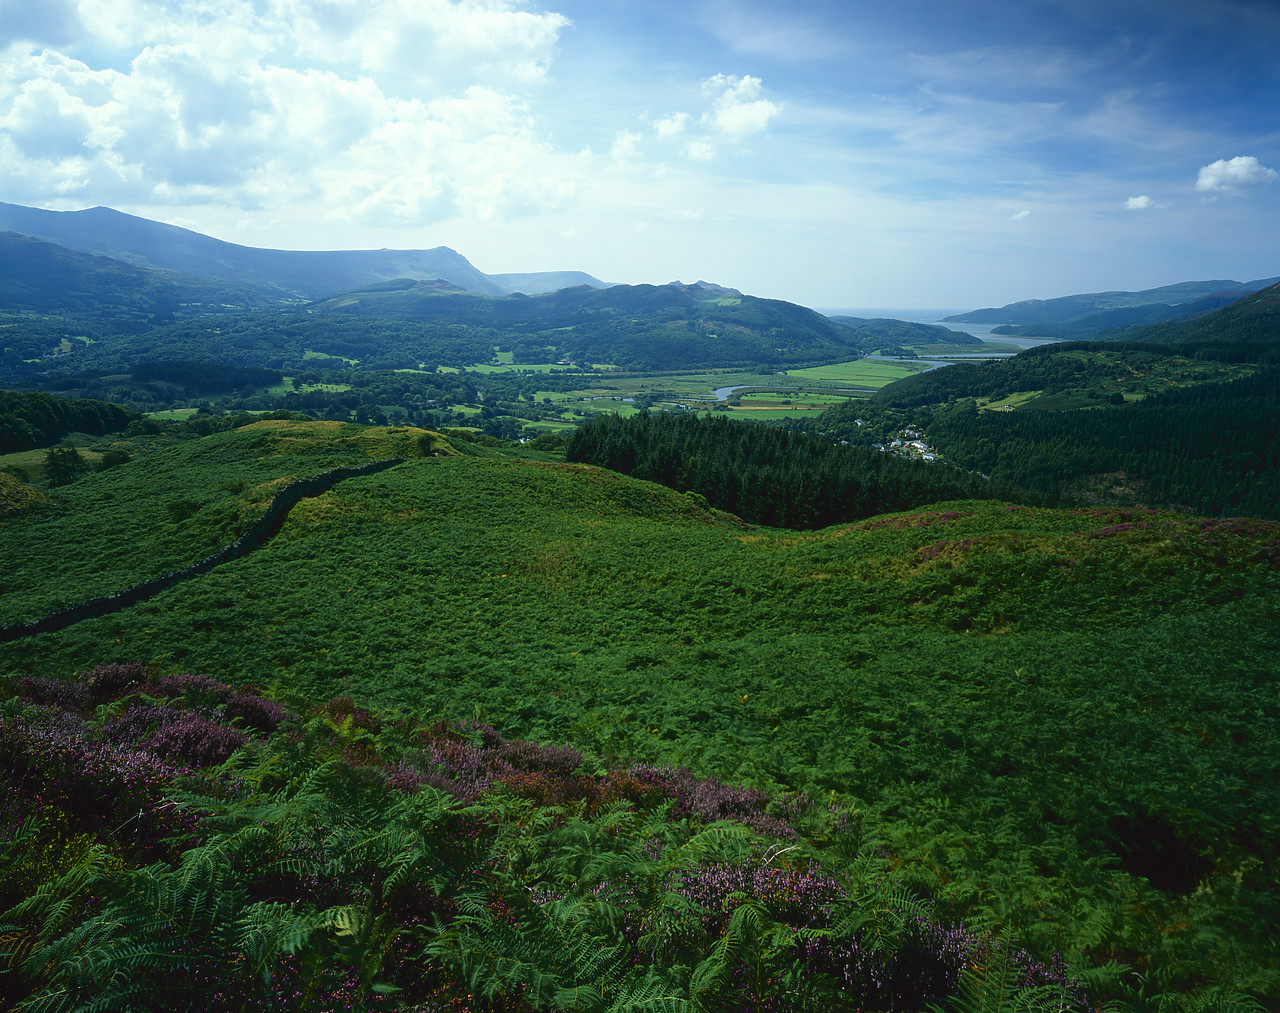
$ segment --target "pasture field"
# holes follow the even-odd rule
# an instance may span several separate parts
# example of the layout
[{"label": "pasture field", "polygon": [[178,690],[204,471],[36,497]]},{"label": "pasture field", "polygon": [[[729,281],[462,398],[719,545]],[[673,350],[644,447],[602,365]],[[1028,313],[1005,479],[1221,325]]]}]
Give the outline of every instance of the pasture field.
[{"label": "pasture field", "polygon": [[974,399],[978,408],[988,410],[1014,410],[1042,395],[1042,391],[1021,391],[1011,393],[1004,397],[991,399],[985,398]]},{"label": "pasture field", "polygon": [[919,371],[925,367],[865,359],[865,358],[831,365],[789,370],[785,374],[788,379],[802,379],[832,383],[851,384],[876,388]]}]

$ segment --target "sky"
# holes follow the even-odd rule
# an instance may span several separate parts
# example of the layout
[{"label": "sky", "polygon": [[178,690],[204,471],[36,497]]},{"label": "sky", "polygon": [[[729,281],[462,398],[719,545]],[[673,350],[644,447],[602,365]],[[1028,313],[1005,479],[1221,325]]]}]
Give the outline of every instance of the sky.
[{"label": "sky", "polygon": [[546,0],[0,0],[0,201],[62,211],[102,205],[250,246],[284,249],[454,248],[485,273],[576,270],[625,284],[705,280],[818,308],[976,308],[1025,299],[1216,278],[1246,281],[1280,275],[1280,3],[1275,0],[796,0]]}]

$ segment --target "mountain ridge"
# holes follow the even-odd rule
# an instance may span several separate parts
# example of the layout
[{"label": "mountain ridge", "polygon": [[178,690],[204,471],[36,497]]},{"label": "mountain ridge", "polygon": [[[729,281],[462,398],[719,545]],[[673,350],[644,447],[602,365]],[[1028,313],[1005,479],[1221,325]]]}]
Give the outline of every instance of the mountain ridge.
[{"label": "mountain ridge", "polygon": [[[1230,280],[1187,281],[1140,291],[1115,290],[1071,295],[1049,299],[1022,300],[999,307],[990,307],[945,317],[943,322],[958,323],[1025,325],[1081,322],[1092,315],[1127,309],[1168,307],[1170,316],[1178,315],[1178,307],[1232,294],[1239,298],[1280,282],[1280,277],[1245,282]],[[1114,325],[1111,321],[1099,321],[1099,330]]]},{"label": "mountain ridge", "polygon": [[402,277],[446,280],[470,291],[497,296],[524,289],[550,291],[561,274],[572,278],[571,284],[607,285],[584,272],[544,272],[491,276],[474,267],[467,258],[445,245],[423,250],[361,250],[293,251],[244,246],[101,206],[75,211],[51,211],[0,202],[0,229],[52,242],[82,252],[154,269],[177,271],[194,276],[251,285],[278,298],[308,301],[324,298],[337,292]]}]

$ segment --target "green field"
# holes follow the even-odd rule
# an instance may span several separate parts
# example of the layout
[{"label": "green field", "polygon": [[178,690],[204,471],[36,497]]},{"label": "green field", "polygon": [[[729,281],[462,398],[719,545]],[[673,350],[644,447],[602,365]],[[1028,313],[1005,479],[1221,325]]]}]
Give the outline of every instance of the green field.
[{"label": "green field", "polygon": [[184,421],[191,418],[197,413],[198,409],[194,408],[184,408],[182,409],[175,409],[147,413],[148,417],[161,420],[180,421]]},{"label": "green field", "polygon": [[824,366],[788,370],[785,375],[790,379],[796,378],[835,383],[845,383],[877,388],[893,381],[920,371],[924,366],[915,367],[911,365],[861,359]]}]

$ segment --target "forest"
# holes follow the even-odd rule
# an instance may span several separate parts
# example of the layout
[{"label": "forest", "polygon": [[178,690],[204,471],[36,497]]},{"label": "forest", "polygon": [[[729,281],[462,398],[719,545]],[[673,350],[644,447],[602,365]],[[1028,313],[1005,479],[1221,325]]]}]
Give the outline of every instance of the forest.
[{"label": "forest", "polygon": [[1020,490],[944,464],[932,465],[862,447],[836,445],[829,441],[776,428],[743,425],[726,419],[642,414],[625,420],[614,416],[599,417],[573,431],[566,449],[567,460],[595,465],[665,485],[756,524],[799,529],[822,527],[949,499],[1003,499],[1012,502],[1028,502]]}]

